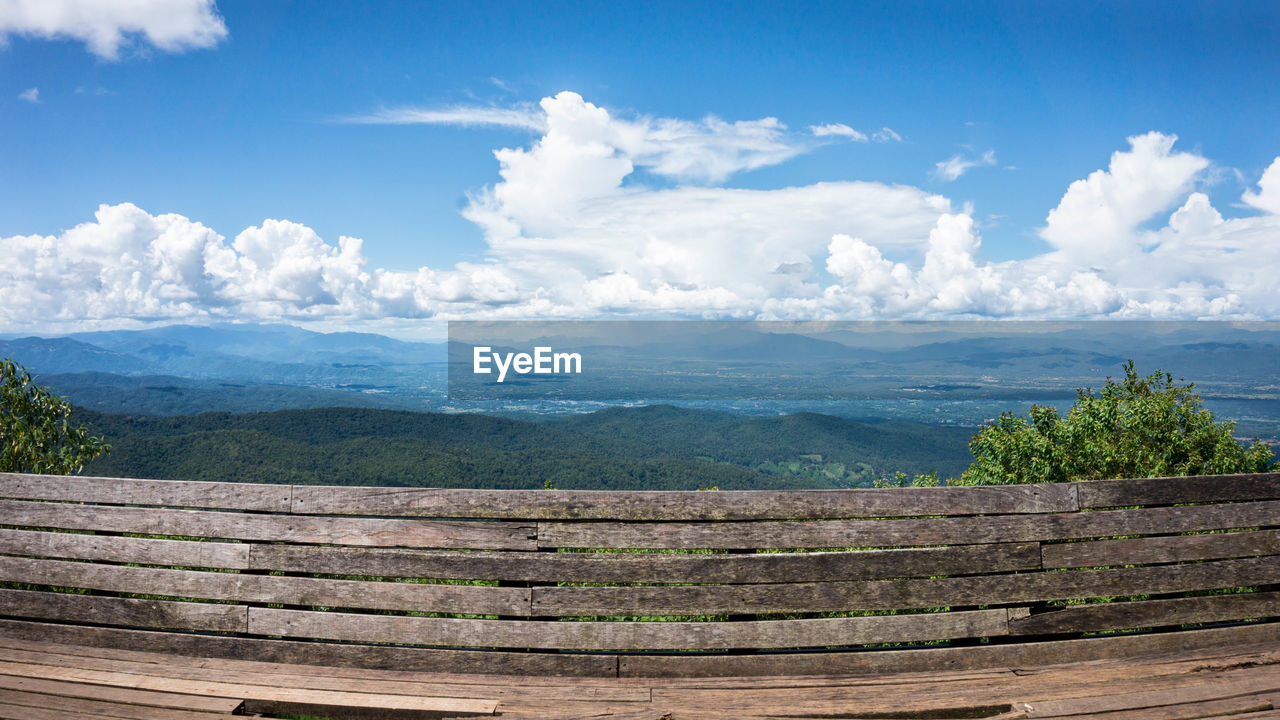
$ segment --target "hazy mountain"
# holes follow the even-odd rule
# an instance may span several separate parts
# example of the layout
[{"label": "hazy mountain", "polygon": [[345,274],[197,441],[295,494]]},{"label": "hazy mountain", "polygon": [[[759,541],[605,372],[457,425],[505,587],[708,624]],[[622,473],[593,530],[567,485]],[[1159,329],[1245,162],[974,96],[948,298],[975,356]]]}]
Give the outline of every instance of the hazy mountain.
[{"label": "hazy mountain", "polygon": [[56,373],[79,372],[90,370],[110,373],[129,374],[146,372],[153,366],[152,362],[137,356],[113,351],[69,338],[53,338],[25,337],[8,340],[0,339],[0,357],[10,357],[33,373]]},{"label": "hazy mountain", "polygon": [[[1269,436],[1280,430],[1280,334],[1275,323],[974,323],[816,324],[811,335],[798,332],[806,327],[726,322],[708,323],[666,322],[513,325],[523,337],[505,338],[489,324],[479,324],[450,344],[406,342],[368,333],[317,333],[285,325],[172,326],[141,330],[80,333],[64,338],[16,338],[0,341],[0,356],[12,356],[77,403],[100,410],[159,414],[345,406],[422,409],[478,409],[495,412],[570,413],[608,405],[662,403],[773,414],[810,410],[849,417],[891,417],[942,424],[975,426],[1007,409],[1023,413],[1031,402],[1070,400],[1076,387],[1100,387],[1107,376],[1120,376],[1124,361],[1133,359],[1142,374],[1161,369],[1196,383],[1208,399],[1256,432]],[[527,352],[537,344],[582,354],[586,371],[580,376],[508,376],[504,385],[470,373],[470,340],[504,352]],[[448,352],[456,375],[451,400],[445,397]]]}]

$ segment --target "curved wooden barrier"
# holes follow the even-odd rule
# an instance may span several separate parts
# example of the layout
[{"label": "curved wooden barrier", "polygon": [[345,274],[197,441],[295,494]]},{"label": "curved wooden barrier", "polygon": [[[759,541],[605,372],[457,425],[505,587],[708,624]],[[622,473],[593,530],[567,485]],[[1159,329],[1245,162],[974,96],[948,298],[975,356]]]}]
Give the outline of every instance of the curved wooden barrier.
[{"label": "curved wooden barrier", "polygon": [[786,675],[929,670],[1048,664],[1278,640],[1280,626],[1280,474],[1120,480],[1048,485],[783,492],[670,492],[504,491],[266,485],[0,474],[0,637],[201,656],[372,668],[537,675],[655,676]]}]

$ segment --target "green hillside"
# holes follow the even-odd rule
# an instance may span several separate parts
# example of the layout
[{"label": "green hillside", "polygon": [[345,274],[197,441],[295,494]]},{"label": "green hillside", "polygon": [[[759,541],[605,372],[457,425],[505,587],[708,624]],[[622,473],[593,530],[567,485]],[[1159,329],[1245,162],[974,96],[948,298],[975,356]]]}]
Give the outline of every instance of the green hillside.
[{"label": "green hillside", "polygon": [[972,460],[967,445],[972,431],[900,422],[869,424],[816,413],[802,413],[773,417],[746,416],[723,411],[693,410],[661,405],[635,408],[617,408],[554,420],[550,425],[596,439],[621,438],[637,446],[636,452],[706,460],[756,469],[771,475],[789,475],[806,478],[816,486],[869,486],[874,479],[900,470],[911,475],[937,470],[941,476],[959,476]]},{"label": "green hillside", "polygon": [[898,423],[866,424],[815,414],[768,418],[657,406],[610,410],[542,423],[474,414],[444,414],[349,408],[334,408],[241,414],[214,413],[177,417],[137,417],[79,411],[79,418],[112,444],[111,454],[88,465],[85,473],[133,477],[317,484],[500,488],[540,488],[547,481],[563,489],[692,489],[715,486],[722,489],[823,488],[863,485],[899,470],[911,473],[933,470],[956,476],[969,462],[966,431]]}]

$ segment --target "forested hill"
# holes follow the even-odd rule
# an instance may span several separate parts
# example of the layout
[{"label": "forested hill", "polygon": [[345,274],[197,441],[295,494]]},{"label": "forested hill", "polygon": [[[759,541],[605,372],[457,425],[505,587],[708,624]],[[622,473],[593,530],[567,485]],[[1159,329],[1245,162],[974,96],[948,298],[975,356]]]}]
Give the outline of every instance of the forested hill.
[{"label": "forested hill", "polygon": [[696,410],[657,405],[644,407],[607,409],[591,414],[571,416],[551,421],[552,426],[597,439],[616,437],[637,441],[654,453],[682,457],[698,457],[750,467],[787,461],[807,455],[821,455],[823,463],[869,464],[875,468],[900,470],[911,473],[937,470],[944,475],[958,475],[972,460],[966,445],[973,431],[904,422],[864,423],[812,412],[762,417],[711,410]]},{"label": "forested hill", "polygon": [[540,488],[546,480],[563,489],[692,489],[715,486],[724,489],[821,488],[868,485],[877,477],[934,470],[956,476],[969,464],[968,431],[902,423],[866,424],[813,413],[763,418],[720,412],[656,406],[608,410],[545,422],[471,414],[446,414],[341,408],[239,414],[215,413],[176,417],[136,417],[79,411],[77,416],[112,445],[111,454],[88,465],[87,474],[158,478],[320,484],[496,488]]}]

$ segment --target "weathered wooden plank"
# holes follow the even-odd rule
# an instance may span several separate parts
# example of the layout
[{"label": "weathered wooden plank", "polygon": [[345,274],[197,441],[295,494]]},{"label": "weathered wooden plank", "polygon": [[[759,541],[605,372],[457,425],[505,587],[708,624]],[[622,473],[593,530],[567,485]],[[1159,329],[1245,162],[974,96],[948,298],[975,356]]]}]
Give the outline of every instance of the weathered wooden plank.
[{"label": "weathered wooden plank", "polygon": [[707,521],[789,519],[793,520],[933,515],[964,515],[1061,512],[1077,510],[1074,485],[1066,484],[796,491],[600,491],[478,490],[331,486],[294,486],[292,512],[302,513],[544,520]]},{"label": "weathered wooden plank", "polygon": [[380,694],[355,691],[329,691],[169,678],[162,675],[146,675],[6,662],[0,660],[0,674],[44,677],[48,679],[121,687],[193,694],[340,707],[375,708],[390,710],[413,710],[465,714],[495,714],[497,701],[466,698],[451,698]]},{"label": "weathered wooden plank", "polygon": [[1026,680],[1018,677],[996,681],[952,681],[943,676],[933,687],[887,682],[873,686],[835,683],[798,692],[789,687],[738,688],[654,688],[654,703],[660,707],[686,708],[693,712],[708,710],[752,712],[759,708],[776,708],[798,717],[827,717],[855,706],[860,717],[908,716],[915,717],[984,717],[988,714],[971,712],[984,705],[1009,705],[1009,700],[1025,700],[1027,706],[1038,707],[1040,700],[1068,699],[1083,712],[1101,698],[1129,697],[1132,707],[1150,706],[1150,702],[1172,701],[1179,697],[1211,697],[1215,687],[1226,688],[1226,695],[1263,688],[1272,683],[1280,683],[1280,673],[1273,667],[1241,668],[1228,673],[1194,673],[1142,677],[1131,680],[1107,677],[1107,667],[1077,667],[1076,677],[1042,677]]},{"label": "weathered wooden plank", "polygon": [[213,508],[271,512],[289,512],[292,487],[286,485],[134,479],[121,478],[0,473],[0,498],[81,502],[102,504]]},{"label": "weathered wooden plank", "polygon": [[233,601],[350,608],[470,614],[529,615],[529,592],[528,588],[349,580],[161,569],[55,560],[0,556],[0,581],[30,583],[108,591]]},{"label": "weathered wooden plank", "polygon": [[109,687],[50,680],[40,678],[0,675],[0,688],[6,691],[100,700],[112,703],[177,709],[203,713],[232,713],[243,704],[239,699]]},{"label": "weathered wooden plank", "polygon": [[1260,526],[1280,524],[1280,500],[1218,505],[1182,506],[1072,513],[916,519],[814,521],[810,522],[641,523],[594,522],[538,522],[538,544],[544,548],[637,548],[660,549],[699,548],[722,549],[886,547],[1007,543],[1180,532]]},{"label": "weathered wooden plank", "polygon": [[[0,647],[0,661],[150,675],[161,674],[170,678],[323,690],[347,690],[358,688],[360,692],[399,695],[413,695],[493,699],[505,703],[603,701],[614,703],[649,703],[649,688],[636,685],[583,686],[582,681],[525,685],[491,677],[487,681],[453,682],[451,673],[407,677],[401,673],[367,673],[358,680],[332,672],[320,673],[324,668],[276,665],[262,668],[268,664],[242,661],[218,664],[202,659],[195,663],[167,662],[158,671],[156,663],[87,656],[83,653],[69,654],[29,651]],[[4,686],[5,676],[0,676],[0,687]],[[202,696],[181,696],[205,700]]]},{"label": "weathered wooden plank", "polygon": [[1236,677],[1219,678],[1216,682],[1196,684],[1178,688],[1167,688],[1155,691],[1119,693],[1080,698],[1048,698],[1017,704],[1017,708],[1026,711],[1028,718],[1045,718],[1059,715],[1094,716],[1094,714],[1142,708],[1163,707],[1208,701],[1280,690],[1280,673],[1267,672],[1263,673],[1241,673]]},{"label": "weathered wooden plank", "polygon": [[1113,603],[1077,605],[1010,620],[1011,635],[1031,635],[1157,627],[1185,624],[1232,621],[1280,616],[1280,592],[1259,592]]},{"label": "weathered wooden plank", "polygon": [[568,552],[558,553],[513,552],[489,553],[253,544],[250,562],[252,569],[333,574],[365,574],[386,577],[413,577],[543,582],[720,583],[727,584],[869,579],[891,577],[924,577],[942,574],[957,575],[1039,569],[1039,547],[1037,543],[1002,544],[840,552],[734,554],[692,554]]},{"label": "weathered wooden plank", "polygon": [[1178,503],[1200,503],[1280,499],[1280,473],[1257,474],[1244,474],[1090,481],[1077,483],[1080,509],[1088,509],[1142,505],[1166,505]]},{"label": "weathered wooden plank", "polygon": [[358,708],[310,703],[300,703],[273,701],[263,701],[250,699],[245,702],[245,711],[247,715],[267,718],[290,717],[316,718],[350,720],[474,720],[489,713],[448,713],[415,711],[389,710],[378,708]]},{"label": "weathered wooden plank", "polygon": [[1164,563],[1280,554],[1280,530],[1166,536],[1085,542],[1054,543],[1041,545],[1044,568],[1062,568]]},{"label": "weathered wooden plank", "polygon": [[100,624],[224,632],[243,632],[246,625],[246,607],[222,604],[167,601],[146,599],[108,597],[22,590],[0,589],[0,615],[50,620],[81,621],[89,619]]},{"label": "weathered wooden plank", "polygon": [[1280,623],[1263,623],[1231,627],[1187,630],[1168,633],[1115,635],[1077,639],[952,647],[843,652],[778,653],[705,655],[683,654],[629,654],[620,656],[619,677],[650,677],[679,678],[798,675],[860,675],[890,672],[908,672],[1012,667],[1017,668],[1188,651],[1193,649],[1280,641]]},{"label": "weathered wooden plank", "polygon": [[385,646],[255,638],[231,637],[159,631],[61,624],[0,618],[0,638],[13,638],[73,645],[233,660],[247,660],[285,664],[322,665],[344,668],[449,673],[475,673],[527,676],[598,678],[617,676],[617,659],[614,655],[543,652],[518,652]]},{"label": "weathered wooden plank", "polygon": [[[553,675],[498,676],[487,674],[396,669],[374,669],[335,664],[324,665],[223,658],[210,654],[194,656],[167,652],[153,652],[83,644],[72,645],[8,636],[0,629],[0,657],[14,650],[60,658],[47,664],[81,666],[84,662],[101,660],[121,663],[120,668],[142,665],[191,668],[196,669],[244,671],[260,675],[307,675],[343,683],[347,688],[365,680],[393,680],[495,688],[564,687],[567,683],[591,699],[605,698],[630,701],[635,698],[628,690],[648,686],[641,682],[618,682],[611,671],[608,678],[577,676],[569,684]],[[1257,659],[1260,655],[1248,655],[1247,648],[1231,655],[1232,659]],[[477,653],[489,657],[501,657],[510,653],[490,651]],[[321,649],[333,643],[317,641],[303,644]],[[577,654],[559,657],[600,658],[609,656]],[[141,631],[125,630],[126,634],[155,634],[161,631]],[[531,657],[557,657],[550,653],[525,653]],[[471,651],[447,651],[465,658]],[[298,644],[294,641],[252,641],[256,643],[284,642]],[[379,646],[362,646],[368,650]]]},{"label": "weathered wooden plank", "polygon": [[0,553],[16,555],[193,567],[228,569],[249,569],[250,545],[246,543],[185,541],[89,534],[33,531],[0,528]]},{"label": "weathered wooden plank", "polygon": [[1199,651],[1280,642],[1280,622],[1154,634],[1132,634],[1072,640],[922,649],[734,655],[626,655],[620,656],[603,654],[481,651],[403,647],[227,637],[157,631],[61,625],[40,622],[0,619],[0,638],[21,638],[103,648],[103,653],[119,648],[192,656],[382,670],[502,674],[523,676],[519,682],[530,682],[527,676],[612,677],[620,671],[624,677],[702,678],[734,676],[755,677],[845,674],[859,676],[889,673],[1017,667],[1025,670],[1062,663]]},{"label": "weathered wooden plank", "polygon": [[[733,689],[856,687],[879,691],[890,689],[898,691],[935,693],[960,687],[1009,685],[1019,682],[1041,691],[1051,687],[1071,687],[1079,690],[1082,696],[1090,695],[1089,684],[1104,682],[1109,685],[1119,682],[1148,685],[1154,678],[1167,678],[1181,675],[1202,678],[1250,667],[1269,666],[1279,671],[1277,650],[1271,642],[1252,643],[1227,647],[1215,646],[1188,649],[1151,655],[1146,654],[1038,667],[1021,665],[986,669],[936,670],[810,676],[661,678],[653,687]],[[646,682],[641,678],[635,678],[634,682]]]},{"label": "weathered wooden plank", "polygon": [[367,642],[473,647],[600,650],[665,650],[817,647],[895,642],[907,642],[1004,635],[1008,618],[1005,610],[775,621],[721,622],[550,622],[367,615],[254,608],[249,609],[250,634]]},{"label": "weathered wooden plank", "polygon": [[[1091,712],[1086,715],[1076,714],[1052,716],[1035,716],[1041,720],[1079,720],[1083,717],[1087,717],[1091,720],[1194,720],[1230,716],[1235,720],[1242,718],[1249,720],[1259,720],[1254,713],[1272,709],[1274,703],[1258,695],[1193,702],[1179,702],[1173,705],[1143,708],[1132,710],[1128,709],[1111,711]],[[1022,711],[1023,717],[1031,717],[1026,711]],[[1073,709],[1080,706],[1077,704],[1067,709]]]},{"label": "weathered wooden plank", "polygon": [[534,525],[513,522],[296,516],[158,508],[145,508],[2,500],[0,504],[0,523],[17,526],[230,539],[366,546],[393,546],[431,548],[531,550],[535,548]]},{"label": "weathered wooden plank", "polygon": [[1180,565],[943,578],[789,584],[637,586],[604,587],[596,586],[532,587],[532,615],[537,616],[756,614],[907,609],[1016,603],[1092,597],[1183,592],[1280,582],[1280,563],[1271,558],[1251,558]]},{"label": "weathered wooden plank", "polygon": [[0,719],[7,720],[213,720],[230,716],[172,709],[125,705],[89,699],[60,697],[41,694],[0,691]]}]

